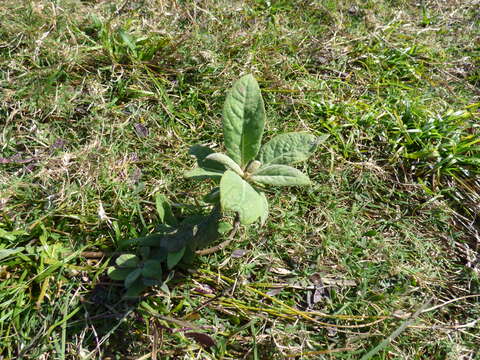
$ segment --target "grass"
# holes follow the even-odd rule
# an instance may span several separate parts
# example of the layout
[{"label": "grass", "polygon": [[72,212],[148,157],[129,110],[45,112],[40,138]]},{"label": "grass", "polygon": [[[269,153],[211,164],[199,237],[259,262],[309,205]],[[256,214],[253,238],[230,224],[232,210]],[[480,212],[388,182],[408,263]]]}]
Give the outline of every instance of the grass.
[{"label": "grass", "polygon": [[[24,2],[5,0],[0,5],[0,344],[0,359],[362,359],[478,359],[480,272],[478,260],[479,165],[480,161],[479,112],[479,1],[283,1],[80,1],[71,0]],[[123,287],[105,277],[111,256],[121,242],[152,231],[156,225],[155,194],[165,194],[174,202],[177,215],[184,216],[210,186],[189,182],[181,175],[194,164],[187,149],[198,142],[221,148],[221,103],[232,82],[244,73],[254,73],[261,86],[268,116],[267,136],[298,129],[331,136],[305,168],[314,183],[310,188],[270,192],[271,214],[266,226],[244,228],[230,246],[166,275],[164,286],[150,289],[140,301],[122,301]],[[88,251],[108,254],[99,258],[85,256]]]}]

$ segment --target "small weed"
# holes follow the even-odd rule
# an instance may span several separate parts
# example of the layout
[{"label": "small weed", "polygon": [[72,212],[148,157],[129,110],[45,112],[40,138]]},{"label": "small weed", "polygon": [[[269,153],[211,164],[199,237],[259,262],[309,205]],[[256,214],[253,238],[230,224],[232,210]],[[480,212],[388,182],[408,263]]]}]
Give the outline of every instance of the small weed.
[{"label": "small weed", "polygon": [[[235,83],[225,102],[223,123],[225,143],[229,156],[214,152],[209,148],[197,145],[189,150],[197,159],[198,167],[185,175],[190,178],[203,179],[211,179],[219,186],[213,189],[203,200],[213,207],[207,216],[196,215],[187,217],[179,225],[165,197],[157,196],[157,209],[162,225],[153,234],[127,242],[138,246],[138,254],[124,254],[116,259],[116,267],[109,267],[108,274],[114,280],[123,280],[127,290],[126,297],[138,296],[148,286],[162,284],[162,266],[172,270],[182,259],[187,259],[191,262],[196,249],[216,240],[220,234],[230,231],[230,237],[234,237],[238,223],[249,224],[260,218],[263,225],[268,217],[268,201],[263,191],[266,186],[299,186],[311,184],[308,176],[296,169],[287,165],[307,160],[321,141],[326,140],[306,133],[288,133],[276,136],[261,148],[265,119],[263,100],[256,80],[250,75],[246,75]],[[228,223],[219,221],[223,212],[234,211],[237,217],[234,227]]]}]

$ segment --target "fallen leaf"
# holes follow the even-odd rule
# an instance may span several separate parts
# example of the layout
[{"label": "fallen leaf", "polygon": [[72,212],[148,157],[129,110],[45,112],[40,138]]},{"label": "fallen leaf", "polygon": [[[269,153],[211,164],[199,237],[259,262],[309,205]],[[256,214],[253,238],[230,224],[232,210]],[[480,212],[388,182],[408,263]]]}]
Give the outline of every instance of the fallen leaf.
[{"label": "fallen leaf", "polygon": [[65,147],[66,141],[60,138],[59,138],[50,146],[50,150],[61,149]]},{"label": "fallen leaf", "polygon": [[288,270],[289,269],[279,268],[271,268],[270,271],[278,275],[282,275],[283,276],[292,274],[292,271]]},{"label": "fallen leaf", "polygon": [[326,292],[324,287],[320,285],[316,285],[315,288],[315,290],[312,296],[312,304],[315,304],[321,301],[325,298],[327,297]]},{"label": "fallen leaf", "polygon": [[284,288],[276,288],[272,289],[266,292],[267,295],[272,296],[278,295],[283,289]]},{"label": "fallen leaf", "polygon": [[247,253],[247,251],[243,249],[237,249],[233,251],[231,255],[232,258],[239,258],[243,256]]},{"label": "fallen leaf", "polygon": [[149,133],[148,128],[143,125],[144,124],[137,123],[133,125],[137,134],[140,138],[147,137]]},{"label": "fallen leaf", "polygon": [[203,333],[193,332],[187,332],[189,333],[185,333],[185,336],[193,339],[202,345],[203,347],[208,348],[213,346],[216,344],[212,337],[208,335]]},{"label": "fallen leaf", "polygon": [[199,292],[197,293],[208,294],[212,294],[214,293],[214,289],[210,286],[206,284],[199,284],[200,286],[195,288],[194,291]]},{"label": "fallen leaf", "polygon": [[343,286],[347,286],[352,287],[357,285],[356,281],[352,280],[342,279],[333,278],[329,277],[322,277],[319,273],[315,273],[310,276],[310,281],[314,284],[316,285],[321,284],[326,285]]}]

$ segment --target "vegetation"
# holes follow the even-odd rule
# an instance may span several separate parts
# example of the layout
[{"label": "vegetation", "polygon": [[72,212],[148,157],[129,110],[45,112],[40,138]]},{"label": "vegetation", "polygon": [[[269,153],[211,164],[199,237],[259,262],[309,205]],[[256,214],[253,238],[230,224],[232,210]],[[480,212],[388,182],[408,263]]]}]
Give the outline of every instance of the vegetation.
[{"label": "vegetation", "polygon": [[[388,0],[320,1],[250,0],[240,1],[80,1],[68,0],[24,2],[5,0],[0,3],[0,317],[0,359],[338,359],[478,359],[480,281],[478,216],[480,199],[480,78],[478,1],[424,1]],[[159,273],[154,264],[140,272],[155,283],[138,299],[125,299],[124,283],[110,279],[107,270],[116,264],[123,268],[152,255],[130,240],[148,237],[166,225],[173,227],[197,215],[208,216],[211,207],[202,196],[216,183],[208,180],[193,184],[181,175],[195,164],[188,154],[192,144],[200,144],[237,160],[223,140],[222,109],[226,91],[244,74],[254,75],[264,96],[266,123],[264,134],[267,143],[280,134],[296,132],[329,136],[300,168],[310,179],[310,187],[264,188],[270,216],[262,227],[258,222],[235,230],[225,227],[214,245],[226,243],[180,264],[179,248]],[[140,252],[136,261],[123,254],[136,245]],[[256,154],[239,161],[242,173]]]},{"label": "vegetation", "polygon": [[[300,171],[288,165],[307,160],[322,139],[308,133],[294,132],[276,136],[261,148],[261,143],[265,122],[265,109],[258,84],[252,75],[246,75],[236,82],[225,101],[223,124],[225,144],[229,154],[216,153],[207,147],[200,145],[193,146],[190,151],[197,159],[198,166],[186,174],[189,178],[200,179],[210,179],[217,185],[205,198],[206,206],[212,205],[209,215],[195,215],[187,217],[179,224],[171,210],[171,206],[165,198],[157,197],[157,210],[162,224],[154,233],[128,242],[137,245],[138,254],[130,253],[123,254],[116,259],[116,265],[108,269],[109,276],[114,280],[123,280],[127,290],[127,297],[137,296],[149,285],[162,285],[163,262],[170,270],[185,259],[192,259],[197,249],[218,239],[220,234],[230,230],[233,238],[239,224],[250,224],[260,219],[263,225],[268,216],[268,201],[263,190],[269,186],[302,186],[311,184],[309,178]],[[220,220],[222,212],[233,212],[237,217],[233,226]],[[206,253],[203,249],[200,254]]]}]

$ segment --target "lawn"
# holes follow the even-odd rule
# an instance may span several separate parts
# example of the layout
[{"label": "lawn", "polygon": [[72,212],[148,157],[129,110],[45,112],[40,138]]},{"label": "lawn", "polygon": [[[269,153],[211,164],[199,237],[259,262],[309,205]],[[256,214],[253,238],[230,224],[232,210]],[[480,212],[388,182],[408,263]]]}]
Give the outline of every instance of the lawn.
[{"label": "lawn", "polygon": [[[0,359],[422,359],[480,359],[480,12],[479,0],[323,0],[125,0],[1,0],[0,9]],[[253,74],[261,87],[266,113],[265,141],[284,132],[303,131],[327,138],[308,161],[297,166],[313,180],[309,187],[273,188],[266,193],[271,209],[266,223],[241,226],[230,243],[163,272],[162,284],[150,287],[137,298],[125,298],[123,282],[110,279],[106,272],[130,240],[156,232],[163,216],[158,199],[167,198],[177,220],[209,209],[203,198],[213,183],[183,177],[196,164],[188,149],[199,143],[223,153],[222,108],[228,88],[244,74]],[[210,248],[226,239],[206,245]]]}]

